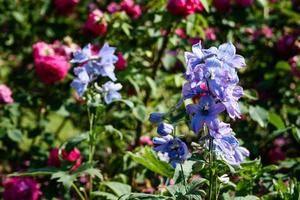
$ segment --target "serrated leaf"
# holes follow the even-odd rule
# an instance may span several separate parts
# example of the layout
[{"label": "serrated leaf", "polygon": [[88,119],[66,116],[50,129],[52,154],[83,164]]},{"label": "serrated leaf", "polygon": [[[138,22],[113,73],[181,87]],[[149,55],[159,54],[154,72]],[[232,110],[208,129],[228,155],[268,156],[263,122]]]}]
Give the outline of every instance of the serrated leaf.
[{"label": "serrated leaf", "polygon": [[285,128],[284,122],[282,120],[280,116],[273,112],[270,112],[268,115],[268,121],[278,129],[282,129]]},{"label": "serrated leaf", "polygon": [[196,162],[197,161],[192,161],[189,160],[185,161],[182,165],[183,170],[183,174],[182,176],[182,172],[181,167],[180,165],[177,165],[175,171],[173,179],[174,179],[175,183],[179,183],[179,182],[183,181],[183,177],[184,174],[185,179],[184,181],[187,181],[189,177],[190,175],[191,177],[191,173],[193,170],[193,166]]},{"label": "serrated leaf", "polygon": [[69,174],[69,172],[67,171],[58,171],[60,172],[53,173],[51,177],[51,179],[57,179],[57,181],[63,184],[65,188],[70,188],[75,180],[76,180],[76,176],[72,175],[74,174]]},{"label": "serrated leaf", "polygon": [[267,126],[268,112],[268,111],[261,107],[257,106],[253,107],[254,106],[250,106],[249,109],[249,113],[251,118],[258,123],[261,127],[265,127]]},{"label": "serrated leaf", "polygon": [[173,177],[174,173],[174,169],[167,163],[163,161],[159,160],[159,159],[150,147],[146,147],[140,152],[135,154],[130,152],[127,153],[132,157],[132,158],[134,161],[144,166],[152,171],[164,176],[171,178]]},{"label": "serrated leaf", "polygon": [[103,182],[102,184],[106,186],[112,190],[116,195],[117,197],[121,197],[123,195],[132,193],[131,192],[131,186],[123,183],[115,182]]}]

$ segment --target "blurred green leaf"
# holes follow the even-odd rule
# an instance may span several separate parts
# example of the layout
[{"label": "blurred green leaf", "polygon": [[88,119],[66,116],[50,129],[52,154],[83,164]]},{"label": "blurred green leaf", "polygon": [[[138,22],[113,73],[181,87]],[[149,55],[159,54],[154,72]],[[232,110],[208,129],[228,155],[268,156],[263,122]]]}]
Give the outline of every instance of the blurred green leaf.
[{"label": "blurred green leaf", "polygon": [[21,143],[23,141],[23,137],[22,132],[18,129],[14,129],[12,130],[8,130],[8,131],[7,133],[9,138],[13,141],[18,142],[16,143]]},{"label": "blurred green leaf", "polygon": [[267,119],[268,121],[268,111],[261,107],[257,106],[253,107],[254,106],[250,106],[249,109],[249,113],[251,118],[255,121],[262,127],[266,127],[268,122]]},{"label": "blurred green leaf", "polygon": [[268,117],[268,121],[278,129],[282,129],[285,128],[284,122],[282,120],[280,116],[273,112],[269,112]]}]

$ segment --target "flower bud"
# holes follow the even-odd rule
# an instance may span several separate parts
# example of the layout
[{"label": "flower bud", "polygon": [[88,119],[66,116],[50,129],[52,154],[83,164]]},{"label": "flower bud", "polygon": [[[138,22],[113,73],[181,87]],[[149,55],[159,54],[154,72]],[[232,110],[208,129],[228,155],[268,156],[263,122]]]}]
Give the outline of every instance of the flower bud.
[{"label": "flower bud", "polygon": [[166,123],[160,123],[158,126],[157,130],[158,134],[162,135],[160,136],[165,136],[171,134],[174,130],[174,129],[173,125]]},{"label": "flower bud", "polygon": [[158,123],[162,121],[165,114],[164,113],[154,112],[155,113],[151,113],[149,119],[150,122],[153,123]]}]

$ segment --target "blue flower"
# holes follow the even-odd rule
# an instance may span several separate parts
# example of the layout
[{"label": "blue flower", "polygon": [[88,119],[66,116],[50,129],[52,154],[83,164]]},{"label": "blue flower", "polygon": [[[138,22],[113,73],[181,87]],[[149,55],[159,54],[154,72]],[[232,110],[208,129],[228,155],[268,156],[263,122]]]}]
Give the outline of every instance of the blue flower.
[{"label": "blue flower", "polygon": [[234,45],[230,42],[228,43],[226,43],[219,46],[217,54],[218,59],[219,59],[224,63],[224,67],[241,68],[245,66],[245,59],[241,56],[236,54],[236,49]]},{"label": "blue flower", "polygon": [[158,126],[157,131],[159,135],[164,136],[165,136],[172,133],[174,130],[174,129],[173,125],[166,123],[162,122],[164,123],[160,123]]},{"label": "blue flower", "polygon": [[204,124],[206,124],[211,128],[218,126],[218,117],[217,119],[218,114],[224,111],[224,105],[220,103],[215,103],[213,98],[210,96],[204,96],[200,98],[199,104],[190,104],[186,106],[186,109],[189,114],[193,114],[191,126],[192,126],[192,130],[196,133],[198,133],[201,128],[202,128]]},{"label": "blue flower", "polygon": [[104,96],[104,102],[105,100],[106,104],[110,104],[113,100],[117,100],[122,98],[120,93],[118,91],[122,89],[122,85],[119,83],[114,83],[111,81],[109,81],[102,85],[102,86],[99,92],[101,92]]},{"label": "blue flower", "polygon": [[92,56],[91,45],[89,44],[87,45],[81,50],[76,51],[73,55],[73,59],[69,62],[74,63],[83,63],[91,59]]},{"label": "blue flower", "polygon": [[183,141],[178,138],[173,138],[173,136],[169,135],[166,136],[162,138],[158,138],[156,136],[153,140],[154,145],[155,145],[154,149],[156,152],[160,152],[167,155],[169,159],[170,164],[175,168],[177,163],[182,163],[186,160],[189,153],[187,146]]},{"label": "blue flower", "polygon": [[162,121],[165,114],[166,113],[154,112],[152,113],[151,113],[149,117],[149,121],[152,123],[160,123]]},{"label": "blue flower", "polygon": [[72,81],[71,86],[73,88],[77,91],[77,93],[80,97],[83,96],[83,95],[87,89],[89,82],[90,84],[90,79],[88,74],[86,70],[86,68],[82,67],[76,67],[75,69],[74,67],[74,72],[77,77]]}]

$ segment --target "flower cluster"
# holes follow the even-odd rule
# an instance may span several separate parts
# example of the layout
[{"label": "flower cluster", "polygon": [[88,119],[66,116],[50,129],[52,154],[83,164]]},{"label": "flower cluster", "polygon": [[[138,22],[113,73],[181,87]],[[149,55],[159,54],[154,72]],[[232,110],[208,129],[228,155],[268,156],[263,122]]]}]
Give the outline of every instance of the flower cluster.
[{"label": "flower cluster", "polygon": [[118,4],[115,2],[110,3],[107,8],[108,12],[110,13],[114,13],[120,11],[125,11],[127,15],[129,15],[131,18],[136,19],[140,17],[142,13],[142,9],[141,9],[140,5],[135,4],[133,0],[122,0],[120,4]]},{"label": "flower cluster", "polygon": [[114,71],[115,67],[114,64],[118,61],[118,57],[114,55],[115,48],[111,47],[106,43],[100,50],[96,52],[92,50],[92,46],[89,44],[82,49],[74,53],[74,57],[70,62],[79,64],[79,66],[74,68],[74,72],[77,77],[72,81],[71,86],[73,88],[77,91],[78,95],[82,97],[85,93],[88,88],[89,84],[96,81],[99,76],[106,77],[112,80],[105,83],[100,87],[96,82],[94,85],[97,92],[103,95],[104,101],[108,104],[117,99],[121,99],[120,93],[118,92],[123,86],[119,83],[113,83],[117,80]]},{"label": "flower cluster", "polygon": [[186,52],[185,56],[187,67],[185,77],[187,81],[184,85],[182,91],[182,98],[180,103],[184,100],[196,97],[199,97],[198,103],[186,105],[186,112],[191,115],[192,119],[191,125],[193,132],[198,133],[204,126],[207,126],[209,131],[209,136],[214,139],[215,151],[229,163],[235,165],[239,165],[249,153],[245,148],[239,146],[237,139],[234,136],[229,124],[225,124],[218,119],[219,114],[226,110],[231,119],[240,118],[241,114],[238,102],[239,98],[243,96],[243,88],[237,85],[239,81],[236,70],[245,66],[245,61],[243,57],[236,54],[236,49],[232,43],[221,44],[218,48],[214,47],[207,49],[203,49],[200,42],[199,44],[193,45],[192,52]]},{"label": "flower cluster", "polygon": [[24,177],[11,177],[13,178],[9,178],[5,179],[3,184],[4,186],[3,199],[6,200],[14,200],[18,199],[22,200],[38,200],[40,197],[42,193],[40,190],[40,184],[34,180],[30,178]]},{"label": "flower cluster", "polygon": [[[186,52],[185,57],[187,68],[184,76],[187,82],[183,85],[182,92],[182,99],[176,104],[177,109],[185,100],[190,99],[194,100],[194,104],[189,104],[185,106],[187,114],[191,116],[191,128],[196,134],[206,126],[209,134],[205,137],[213,141],[213,147],[217,155],[225,160],[230,164],[235,165],[239,165],[249,154],[248,150],[240,146],[238,141],[235,137],[230,125],[220,121],[218,115],[226,110],[231,119],[240,118],[241,114],[238,102],[239,98],[243,96],[243,88],[237,85],[239,81],[236,70],[245,66],[245,61],[243,57],[236,54],[236,49],[232,43],[221,44],[218,48],[214,47],[207,49],[203,49],[200,43],[193,45],[192,52]],[[149,121],[158,125],[157,133],[163,138],[154,138],[153,142],[155,146],[154,150],[158,152],[162,155],[174,166],[179,162],[183,161],[187,158],[188,152],[186,144],[179,139],[175,137],[174,129],[173,125],[163,122],[163,120],[169,115],[164,113],[151,113]],[[174,137],[169,134],[173,133]]]},{"label": "flower cluster", "polygon": [[204,8],[200,1],[198,0],[169,0],[167,6],[168,11],[174,15],[177,15],[184,16],[184,17],[199,11],[202,11]]},{"label": "flower cluster", "polygon": [[46,84],[51,84],[55,83],[64,79],[68,72],[70,65],[68,61],[70,57],[72,52],[76,51],[78,47],[70,41],[66,46],[57,41],[52,44],[48,44],[42,41],[34,44],[33,47],[33,54],[36,72],[41,81]]},{"label": "flower cluster", "polygon": [[189,154],[189,152],[187,146],[182,140],[177,137],[175,137],[173,125],[168,123],[163,122],[164,113],[152,113],[150,116],[149,121],[158,125],[157,132],[161,137],[156,137],[153,139],[154,149],[158,154],[161,160],[168,162],[175,168],[177,163],[181,163],[185,161]]}]

